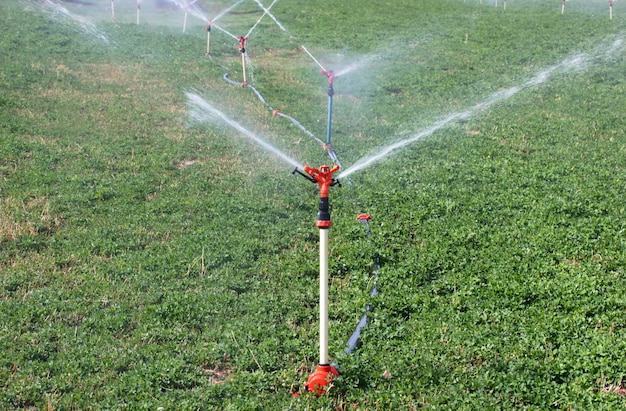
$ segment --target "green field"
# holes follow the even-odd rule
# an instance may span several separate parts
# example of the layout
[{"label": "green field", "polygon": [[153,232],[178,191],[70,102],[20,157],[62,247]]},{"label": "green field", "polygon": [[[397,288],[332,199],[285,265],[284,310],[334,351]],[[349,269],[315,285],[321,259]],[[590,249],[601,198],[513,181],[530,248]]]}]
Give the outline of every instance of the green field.
[{"label": "green field", "polygon": [[[262,104],[252,90],[227,84],[222,76],[242,82],[242,65],[234,36],[245,35],[263,14],[254,0],[245,0],[216,23],[226,31],[212,30],[210,59],[206,57],[207,35],[203,19],[192,15],[183,34],[183,11],[143,0],[139,26],[136,22],[136,1],[115,0],[115,19],[108,0],[60,2],[68,14],[48,2],[7,0],[0,3],[0,270],[0,409],[293,410],[620,410],[626,408],[626,127],[626,12],[617,1],[611,21],[607,1],[568,2],[562,15],[562,1],[503,1],[451,0],[330,1],[278,0],[270,11],[287,31],[265,16],[248,39],[248,80],[273,107],[296,119],[317,137],[326,139],[327,79],[300,46],[305,45],[326,69],[356,68],[335,79],[333,145],[345,170],[397,143],[408,143],[347,177],[331,191],[333,226],[330,231],[330,351],[341,372],[325,396],[294,395],[318,363],[318,187],[290,174],[293,168],[223,122],[192,119],[187,93],[194,93],[297,162],[317,166],[331,161],[313,139]],[[346,342],[369,305],[369,322],[355,351],[345,355]],[[214,16],[235,2],[199,0],[203,14]],[[356,218],[359,211],[371,214],[371,239]],[[380,293],[369,297],[375,282]]]}]

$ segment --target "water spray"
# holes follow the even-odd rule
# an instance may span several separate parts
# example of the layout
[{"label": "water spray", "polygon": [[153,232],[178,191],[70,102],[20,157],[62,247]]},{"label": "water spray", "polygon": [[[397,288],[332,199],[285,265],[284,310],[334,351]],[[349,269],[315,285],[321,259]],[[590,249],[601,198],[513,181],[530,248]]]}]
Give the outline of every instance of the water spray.
[{"label": "water spray", "polygon": [[266,15],[270,15],[279,26],[284,30],[284,27],[271,15],[269,11],[278,0],[274,0],[271,4],[268,9],[264,8],[262,4],[257,1],[257,3],[264,11],[264,13],[259,17],[255,23],[250,29],[246,35],[247,36],[249,36],[259,24],[265,16]]},{"label": "water spray", "polygon": [[309,56],[320,68],[322,71],[326,71],[325,69],[319,61],[312,55],[307,48],[304,45],[300,47],[309,55]]},{"label": "water spray", "polygon": [[328,230],[332,225],[330,214],[329,198],[328,193],[330,187],[341,184],[332,175],[341,168],[337,165],[332,168],[324,164],[317,169],[305,165],[302,172],[296,167],[292,173],[297,173],[319,186],[320,190],[320,199],[316,225],[319,229],[320,235],[320,294],[319,299],[320,321],[320,333],[319,337],[320,345],[320,356],[319,363],[314,373],[310,375],[304,386],[305,390],[319,396],[327,392],[328,387],[331,383],[334,376],[339,376],[337,369],[329,363],[328,346],[328,284],[329,280],[328,269]]},{"label": "water spray", "polygon": [[242,63],[243,77],[242,87],[246,87],[248,84],[246,74],[246,66],[245,55],[246,51],[245,47],[245,43],[248,38],[247,34],[246,36],[238,37],[239,45],[239,50],[241,54]]},{"label": "water spray", "polygon": [[270,5],[268,8],[265,8],[262,3],[258,0],[254,0],[264,12],[264,15],[268,15],[276,24],[282,31],[287,32],[287,30],[275,17],[275,16],[270,13],[270,11],[274,5],[278,0],[274,0]]}]

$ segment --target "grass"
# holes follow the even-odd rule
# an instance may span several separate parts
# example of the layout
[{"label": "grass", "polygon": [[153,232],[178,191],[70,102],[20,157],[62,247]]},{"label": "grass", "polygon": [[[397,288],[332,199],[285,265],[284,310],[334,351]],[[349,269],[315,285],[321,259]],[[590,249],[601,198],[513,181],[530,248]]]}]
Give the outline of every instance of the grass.
[{"label": "grass", "polygon": [[[290,124],[274,116],[248,91],[227,85],[221,78],[227,66],[233,79],[240,79],[240,58],[228,36],[215,34],[213,60],[204,58],[206,32],[197,27],[182,35],[177,15],[144,7],[146,22],[137,27],[121,6],[115,21],[94,6],[65,4],[71,11],[91,18],[108,42],[34,2],[4,2],[0,8],[5,35],[0,38],[0,292],[0,408],[13,409],[622,409],[625,341],[624,173],[623,48],[609,49],[623,37],[619,13],[610,22],[602,5],[571,6],[560,16],[560,3],[508,2],[507,11],[476,2],[395,1],[378,4],[293,1],[276,3],[271,12],[291,31],[287,35],[265,18],[248,43],[255,85],[272,106],[295,117],[320,138],[326,133],[326,80],[299,46],[306,45],[328,69],[363,60],[360,69],[335,80],[334,145],[346,166],[387,144],[420,132],[448,114],[467,110],[499,91],[525,83],[536,74],[581,52],[588,56],[581,67],[558,71],[545,83],[524,90],[441,130],[351,177],[351,183],[332,189],[330,351],[338,357],[341,374],[326,397],[292,397],[290,392],[301,386],[317,361],[317,267],[316,189],[233,131],[207,124],[188,126],[185,92],[193,90],[294,158],[317,165],[328,160],[318,146]],[[251,1],[219,23],[239,34],[259,18]],[[343,357],[344,345],[368,303],[373,307],[358,350]],[[371,241],[356,219],[357,210],[373,214]],[[374,259],[380,260],[379,297],[370,298]],[[212,5],[214,14],[229,4]]]}]

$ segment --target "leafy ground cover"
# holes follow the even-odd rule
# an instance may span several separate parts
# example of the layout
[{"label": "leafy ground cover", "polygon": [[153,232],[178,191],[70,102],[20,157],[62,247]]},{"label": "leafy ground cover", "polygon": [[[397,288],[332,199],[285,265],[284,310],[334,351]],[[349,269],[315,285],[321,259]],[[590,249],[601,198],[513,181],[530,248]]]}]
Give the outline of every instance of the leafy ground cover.
[{"label": "leafy ground cover", "polygon": [[[320,149],[290,124],[272,116],[253,94],[222,82],[225,65],[234,79],[241,79],[239,54],[229,38],[215,36],[213,61],[203,56],[205,31],[180,32],[180,14],[158,10],[137,27],[121,6],[114,22],[101,5],[63,3],[71,12],[90,17],[106,40],[35,2],[5,2],[1,4],[0,142],[0,409],[622,409],[625,342],[624,191],[626,140],[624,133],[624,48],[620,17],[609,22],[605,6],[593,3],[560,14],[560,3],[510,2],[506,11],[486,4],[459,1],[317,2],[280,0],[271,10],[290,31],[287,35],[266,18],[248,46],[254,84],[272,105],[293,116],[319,136],[325,135],[326,82],[300,47],[304,43],[326,66],[357,64],[360,68],[336,80],[334,145],[346,166],[390,143],[413,135],[451,113],[462,112],[582,52],[584,60],[556,70],[549,79],[449,125],[385,160],[355,174],[332,194],[333,215],[331,269],[331,351],[337,355],[341,373],[326,397],[292,396],[317,361],[317,269],[316,188],[290,175],[291,169],[224,126],[189,124],[184,93],[193,89],[294,158],[314,164],[327,161]],[[248,30],[260,15],[251,1],[222,22],[237,33]],[[366,305],[373,305],[359,348],[348,356],[340,355]],[[369,299],[374,258],[380,259],[379,297]],[[358,209],[373,214],[371,241],[355,218]],[[221,11],[228,3],[205,5]]]}]

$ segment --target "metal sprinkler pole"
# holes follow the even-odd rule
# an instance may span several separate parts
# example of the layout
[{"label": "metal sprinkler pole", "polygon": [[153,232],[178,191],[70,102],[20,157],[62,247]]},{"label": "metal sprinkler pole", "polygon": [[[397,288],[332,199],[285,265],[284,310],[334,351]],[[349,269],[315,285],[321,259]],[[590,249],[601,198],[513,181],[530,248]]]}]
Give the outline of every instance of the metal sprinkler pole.
[{"label": "metal sprinkler pole", "polygon": [[339,375],[337,369],[330,364],[328,352],[328,308],[329,304],[328,293],[329,276],[328,271],[328,230],[332,225],[328,194],[329,188],[340,183],[331,176],[341,168],[337,165],[331,167],[324,165],[317,169],[304,165],[304,173],[296,168],[292,173],[298,173],[312,182],[317,183],[320,189],[320,201],[316,224],[320,232],[320,282],[319,286],[320,294],[319,298],[320,324],[319,348],[320,356],[319,363],[314,373],[310,375],[304,386],[307,391],[319,396],[327,392],[327,388],[331,382],[333,377]]},{"label": "metal sprinkler pole", "polygon": [[141,0],[137,0],[137,9],[136,24],[139,25],[140,21],[140,10]]},{"label": "metal sprinkler pole", "polygon": [[114,0],[111,0],[111,12],[112,18],[115,18],[115,11]]}]

